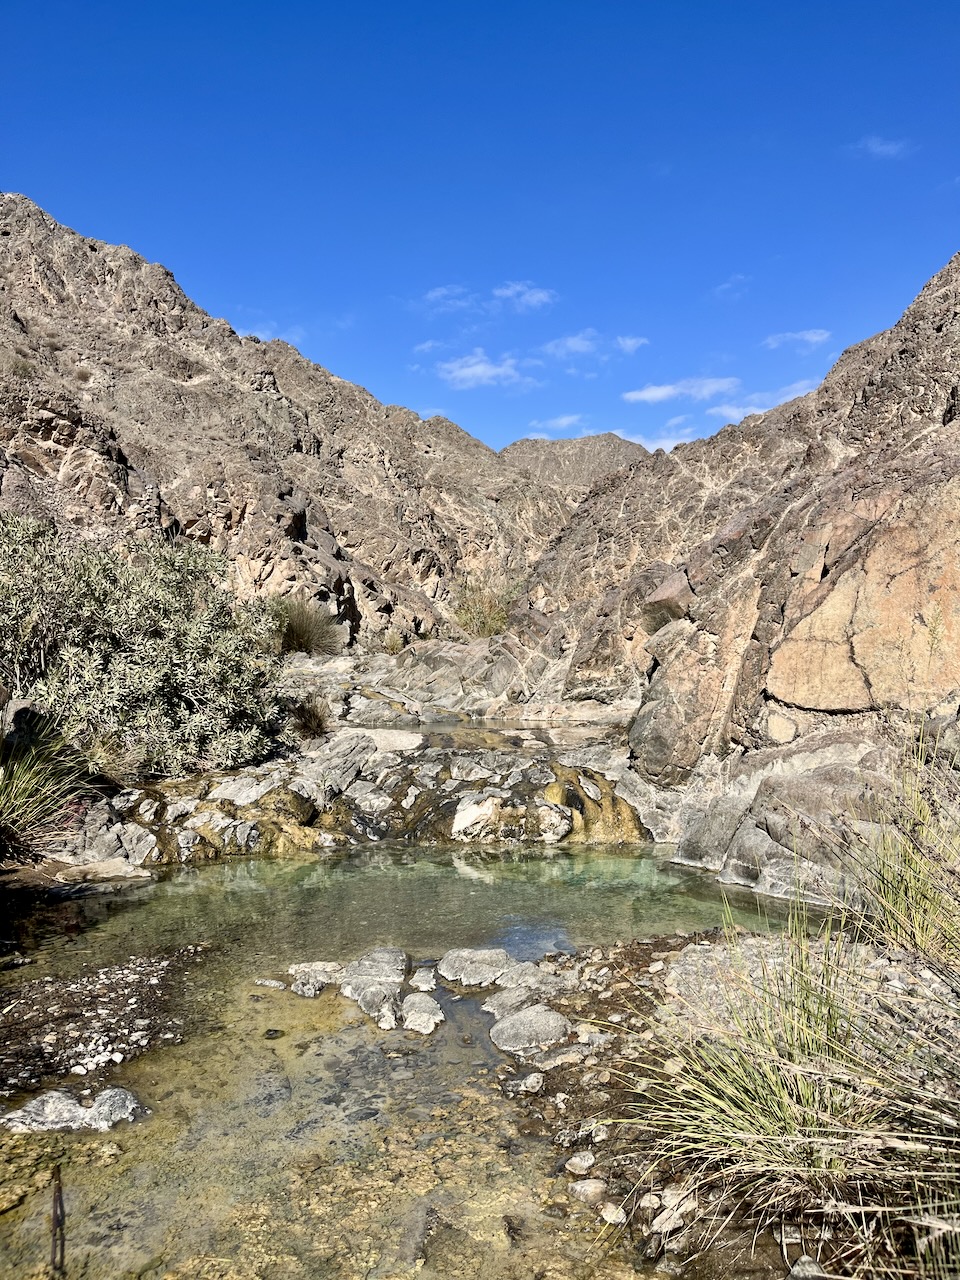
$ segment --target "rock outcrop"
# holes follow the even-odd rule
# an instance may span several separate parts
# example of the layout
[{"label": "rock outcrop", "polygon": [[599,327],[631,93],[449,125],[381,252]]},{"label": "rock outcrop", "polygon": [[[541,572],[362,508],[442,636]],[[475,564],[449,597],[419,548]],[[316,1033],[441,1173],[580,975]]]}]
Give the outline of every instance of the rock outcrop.
[{"label": "rock outcrop", "polygon": [[[954,422],[960,414],[960,254],[929,283],[895,328],[845,352],[818,390],[703,440],[644,458],[597,484],[535,566],[523,637],[541,654],[562,655],[563,695],[613,700],[632,688],[640,705],[630,736],[639,773],[653,783],[672,786],[688,779],[705,753],[784,745],[830,722],[853,729],[890,714],[955,709],[960,688],[960,581],[957,576],[960,512],[960,459]],[[554,697],[560,673],[550,674]]]}]

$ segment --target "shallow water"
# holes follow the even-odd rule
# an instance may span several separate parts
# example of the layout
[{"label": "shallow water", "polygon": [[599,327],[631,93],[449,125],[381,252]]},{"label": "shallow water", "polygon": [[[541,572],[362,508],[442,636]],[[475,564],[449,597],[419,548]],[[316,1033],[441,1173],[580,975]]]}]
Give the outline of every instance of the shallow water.
[{"label": "shallow water", "polygon": [[[193,1030],[185,1042],[120,1066],[111,1082],[131,1088],[151,1110],[149,1118],[101,1137],[25,1138],[35,1152],[64,1150],[68,1275],[82,1277],[146,1276],[289,1277],[481,1277],[517,1280],[539,1273],[554,1280],[631,1275],[630,1253],[608,1256],[595,1249],[596,1219],[591,1210],[569,1217],[554,1150],[545,1141],[519,1135],[516,1110],[499,1095],[492,1072],[501,1059],[486,1035],[490,1020],[476,1000],[439,993],[448,1019],[431,1038],[378,1031],[354,1006],[328,991],[313,1001],[252,985],[255,978],[280,976],[297,960],[353,958],[378,943],[400,945],[418,962],[435,958],[451,946],[502,945],[521,960],[550,951],[720,924],[722,900],[710,881],[662,864],[653,850],[595,850],[541,859],[380,849],[334,864],[247,861],[183,870],[121,894],[87,898],[34,914],[17,935],[37,960],[28,976],[62,975],[204,941],[212,945],[203,962],[188,969],[182,1011]],[[0,1219],[0,1274],[13,1280],[33,1276],[49,1249],[49,1194],[41,1190]],[[758,926],[753,901],[732,910],[741,923]]]}]

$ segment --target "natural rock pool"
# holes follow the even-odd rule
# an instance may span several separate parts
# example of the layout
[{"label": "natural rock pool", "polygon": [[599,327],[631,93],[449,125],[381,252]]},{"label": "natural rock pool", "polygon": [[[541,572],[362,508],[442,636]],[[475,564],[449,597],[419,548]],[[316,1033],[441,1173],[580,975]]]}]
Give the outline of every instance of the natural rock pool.
[{"label": "natural rock pool", "polygon": [[[242,861],[178,871],[154,882],[46,907],[6,927],[35,964],[2,976],[4,989],[28,979],[70,979],[85,971],[207,942],[209,950],[183,970],[176,1011],[185,1023],[185,1039],[113,1068],[108,1081],[131,1089],[152,1114],[106,1133],[5,1136],[4,1204],[14,1205],[0,1217],[0,1274],[13,1280],[39,1276],[50,1253],[50,1167],[63,1162],[67,1272],[71,1277],[331,1277],[488,1277],[506,1280],[583,1280],[647,1274],[628,1246],[607,1252],[598,1247],[596,1213],[569,1201],[557,1151],[543,1138],[525,1135],[516,1106],[501,1095],[493,1073],[503,1059],[487,1037],[491,1020],[476,997],[437,990],[447,1020],[430,1037],[382,1031],[329,988],[313,1000],[254,985],[256,978],[283,978],[292,962],[352,959],[379,943],[400,946],[416,961],[437,958],[450,947],[502,946],[520,960],[590,944],[708,927],[722,922],[722,899],[709,880],[664,865],[653,848],[594,850],[543,858],[376,848],[335,864]],[[741,923],[757,927],[754,902],[732,909]],[[71,1076],[67,1087],[77,1094],[92,1082]]]}]

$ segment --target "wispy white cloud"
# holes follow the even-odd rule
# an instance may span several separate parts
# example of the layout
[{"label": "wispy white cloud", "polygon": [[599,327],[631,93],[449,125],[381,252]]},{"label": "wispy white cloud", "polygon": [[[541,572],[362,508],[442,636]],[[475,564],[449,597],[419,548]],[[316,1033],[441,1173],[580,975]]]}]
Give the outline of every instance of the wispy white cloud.
[{"label": "wispy white cloud", "polygon": [[541,432],[531,432],[522,438],[531,440],[546,441],[551,438],[546,434]]},{"label": "wispy white cloud", "polygon": [[558,359],[566,359],[576,355],[587,354],[596,352],[599,336],[595,329],[587,328],[575,334],[559,338],[543,344],[541,350],[545,353]]},{"label": "wispy white cloud", "polygon": [[808,329],[806,330],[771,334],[763,339],[761,345],[767,349],[774,350],[785,345],[791,345],[803,349],[809,350],[828,341],[832,336],[831,332],[825,329]]},{"label": "wispy white cloud", "polygon": [[721,300],[731,302],[740,300],[748,290],[750,277],[741,273],[735,273],[711,290],[713,296]]},{"label": "wispy white cloud", "polygon": [[584,419],[582,414],[561,415],[547,420],[533,420],[528,424],[532,427],[549,430],[566,430],[583,424]]},{"label": "wispy white cloud", "polygon": [[910,143],[903,139],[890,139],[877,135],[868,135],[863,137],[850,148],[855,152],[872,158],[888,160],[902,158],[912,149]]},{"label": "wispy white cloud", "polygon": [[649,339],[644,337],[630,336],[619,336],[614,340],[618,348],[626,354],[631,355],[635,353],[641,346],[649,345]]},{"label": "wispy white cloud", "polygon": [[476,306],[478,301],[477,296],[463,286],[455,284],[434,287],[423,295],[422,300],[429,310],[437,314],[450,313],[472,309]]},{"label": "wispy white cloud", "polygon": [[727,422],[738,422],[748,416],[762,412],[809,392],[817,385],[814,381],[804,380],[789,384],[774,391],[752,393],[742,398],[741,403],[723,403],[706,409],[708,415],[720,418]]},{"label": "wispy white cloud", "polygon": [[417,344],[412,350],[416,353],[427,353],[446,345],[438,340],[431,339]]},{"label": "wispy white cloud", "polygon": [[739,378],[728,377],[726,378],[688,378],[672,384],[648,384],[643,388],[623,393],[621,398],[628,403],[657,403],[681,397],[697,400],[706,400],[718,395],[731,393],[739,390],[740,382]]},{"label": "wispy white cloud", "polygon": [[558,300],[558,294],[552,290],[535,285],[532,281],[508,281],[492,290],[493,298],[512,307],[516,311],[521,312],[539,309],[550,305]]},{"label": "wispy white cloud", "polygon": [[439,377],[455,390],[464,390],[484,386],[507,386],[522,387],[536,385],[535,380],[519,372],[517,357],[505,355],[496,360],[488,356],[482,347],[477,347],[470,354],[437,363],[435,367]]},{"label": "wispy white cloud", "polygon": [[558,295],[552,290],[538,286],[531,281],[509,281],[492,289],[488,295],[460,284],[447,284],[434,287],[426,292],[412,305],[433,315],[455,314],[474,315],[491,315],[508,308],[517,313],[531,312],[548,306],[558,300]]},{"label": "wispy white cloud", "polygon": [[690,419],[690,415],[686,414],[680,414],[669,418],[665,424],[666,428],[670,429],[678,427],[686,422]]}]

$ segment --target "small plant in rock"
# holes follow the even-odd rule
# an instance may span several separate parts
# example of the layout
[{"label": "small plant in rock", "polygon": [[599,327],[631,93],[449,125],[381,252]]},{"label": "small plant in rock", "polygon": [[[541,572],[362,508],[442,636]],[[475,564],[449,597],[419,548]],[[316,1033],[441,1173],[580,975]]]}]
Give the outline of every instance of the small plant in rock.
[{"label": "small plant in rock", "polygon": [[509,579],[504,575],[493,573],[467,575],[461,580],[456,593],[454,615],[461,628],[470,636],[484,638],[503,633],[507,629],[509,610],[522,591],[522,582]]},{"label": "small plant in rock", "polygon": [[405,642],[402,632],[395,627],[391,627],[384,634],[382,642],[383,652],[391,656],[395,656],[401,652],[405,646]]},{"label": "small plant in rock", "polygon": [[275,598],[271,603],[271,610],[279,630],[281,650],[284,654],[300,652],[313,656],[335,656],[341,651],[342,641],[336,620],[327,609],[301,594]]},{"label": "small plant in rock", "polygon": [[331,731],[334,719],[328,700],[316,693],[311,693],[293,706],[290,711],[290,719],[297,732],[304,738],[312,739],[324,737]]}]

